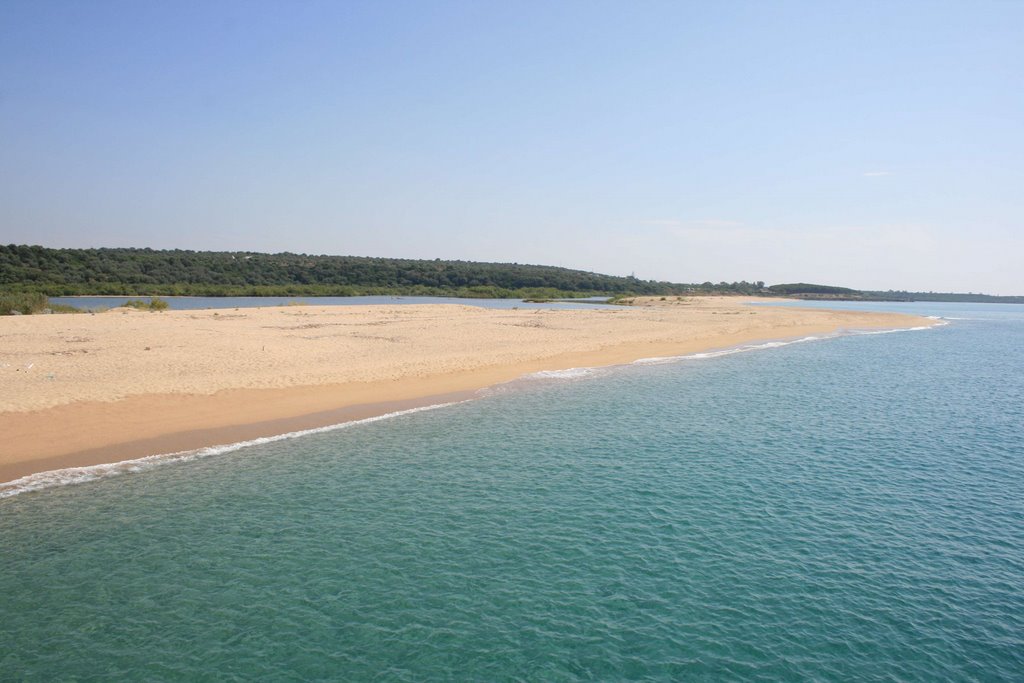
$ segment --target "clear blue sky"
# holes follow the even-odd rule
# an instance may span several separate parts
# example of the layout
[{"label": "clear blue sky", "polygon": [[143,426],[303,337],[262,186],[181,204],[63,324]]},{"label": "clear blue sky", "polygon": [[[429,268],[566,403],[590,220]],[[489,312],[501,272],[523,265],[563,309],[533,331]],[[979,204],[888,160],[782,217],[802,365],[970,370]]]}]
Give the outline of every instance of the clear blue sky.
[{"label": "clear blue sky", "polygon": [[218,2],[0,1],[0,243],[273,251],[529,262],[679,281],[730,280],[811,281],[858,287],[1024,293],[1024,2],[481,2]]}]

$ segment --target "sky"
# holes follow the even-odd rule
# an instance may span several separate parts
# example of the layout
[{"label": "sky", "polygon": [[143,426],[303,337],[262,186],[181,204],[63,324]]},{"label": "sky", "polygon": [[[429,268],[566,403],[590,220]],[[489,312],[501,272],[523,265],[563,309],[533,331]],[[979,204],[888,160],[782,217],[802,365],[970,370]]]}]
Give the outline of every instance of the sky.
[{"label": "sky", "polygon": [[4,0],[0,5],[0,243],[72,247],[136,247],[263,251],[534,263],[678,282],[728,281],[811,282],[852,287],[1024,295],[1024,1],[647,2],[412,1],[96,1]]}]

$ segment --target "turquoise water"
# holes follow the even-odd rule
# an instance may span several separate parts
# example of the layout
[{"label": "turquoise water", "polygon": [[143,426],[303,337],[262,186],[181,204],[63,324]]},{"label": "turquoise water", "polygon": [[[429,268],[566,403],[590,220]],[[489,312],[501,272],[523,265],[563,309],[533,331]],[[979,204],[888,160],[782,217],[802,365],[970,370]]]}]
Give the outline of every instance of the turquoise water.
[{"label": "turquoise water", "polygon": [[933,330],[844,337],[722,356],[528,380],[477,401],[166,465],[142,472],[0,498],[0,680],[825,680],[1022,680],[1024,672],[1024,307],[944,304],[902,307],[959,319]]}]

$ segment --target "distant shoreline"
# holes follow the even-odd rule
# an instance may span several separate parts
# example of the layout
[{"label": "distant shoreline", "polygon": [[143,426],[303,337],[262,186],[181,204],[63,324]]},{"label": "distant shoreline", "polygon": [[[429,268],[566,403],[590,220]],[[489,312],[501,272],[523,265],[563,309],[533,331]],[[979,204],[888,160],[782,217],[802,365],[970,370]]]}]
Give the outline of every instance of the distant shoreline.
[{"label": "distant shoreline", "polygon": [[650,298],[617,310],[500,310],[438,304],[393,306],[291,307],[235,311],[183,310],[155,313],[117,310],[93,316],[22,316],[0,320],[0,333],[9,340],[0,373],[10,390],[0,400],[0,428],[5,444],[0,457],[0,483],[54,469],[95,465],[276,435],[472,397],[477,390],[540,371],[625,364],[642,358],[684,355],[759,341],[834,333],[838,330],[914,327],[935,324],[933,320],[903,314],[744,306],[752,298],[714,297],[663,302]]}]

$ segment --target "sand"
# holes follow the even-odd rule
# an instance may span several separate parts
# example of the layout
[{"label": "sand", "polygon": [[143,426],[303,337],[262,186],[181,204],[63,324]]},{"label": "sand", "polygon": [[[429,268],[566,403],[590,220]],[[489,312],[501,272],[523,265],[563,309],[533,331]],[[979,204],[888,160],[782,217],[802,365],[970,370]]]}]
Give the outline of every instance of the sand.
[{"label": "sand", "polygon": [[750,298],[716,297],[670,299],[647,299],[613,310],[500,310],[458,305],[306,306],[153,312],[119,309],[93,315],[47,315],[0,317],[0,482],[50,469],[103,463],[289,432],[438,402],[471,398],[476,390],[538,371],[628,363],[641,358],[687,354],[762,340],[783,339],[845,330],[911,327],[934,324],[933,320],[900,314],[749,306]]}]

